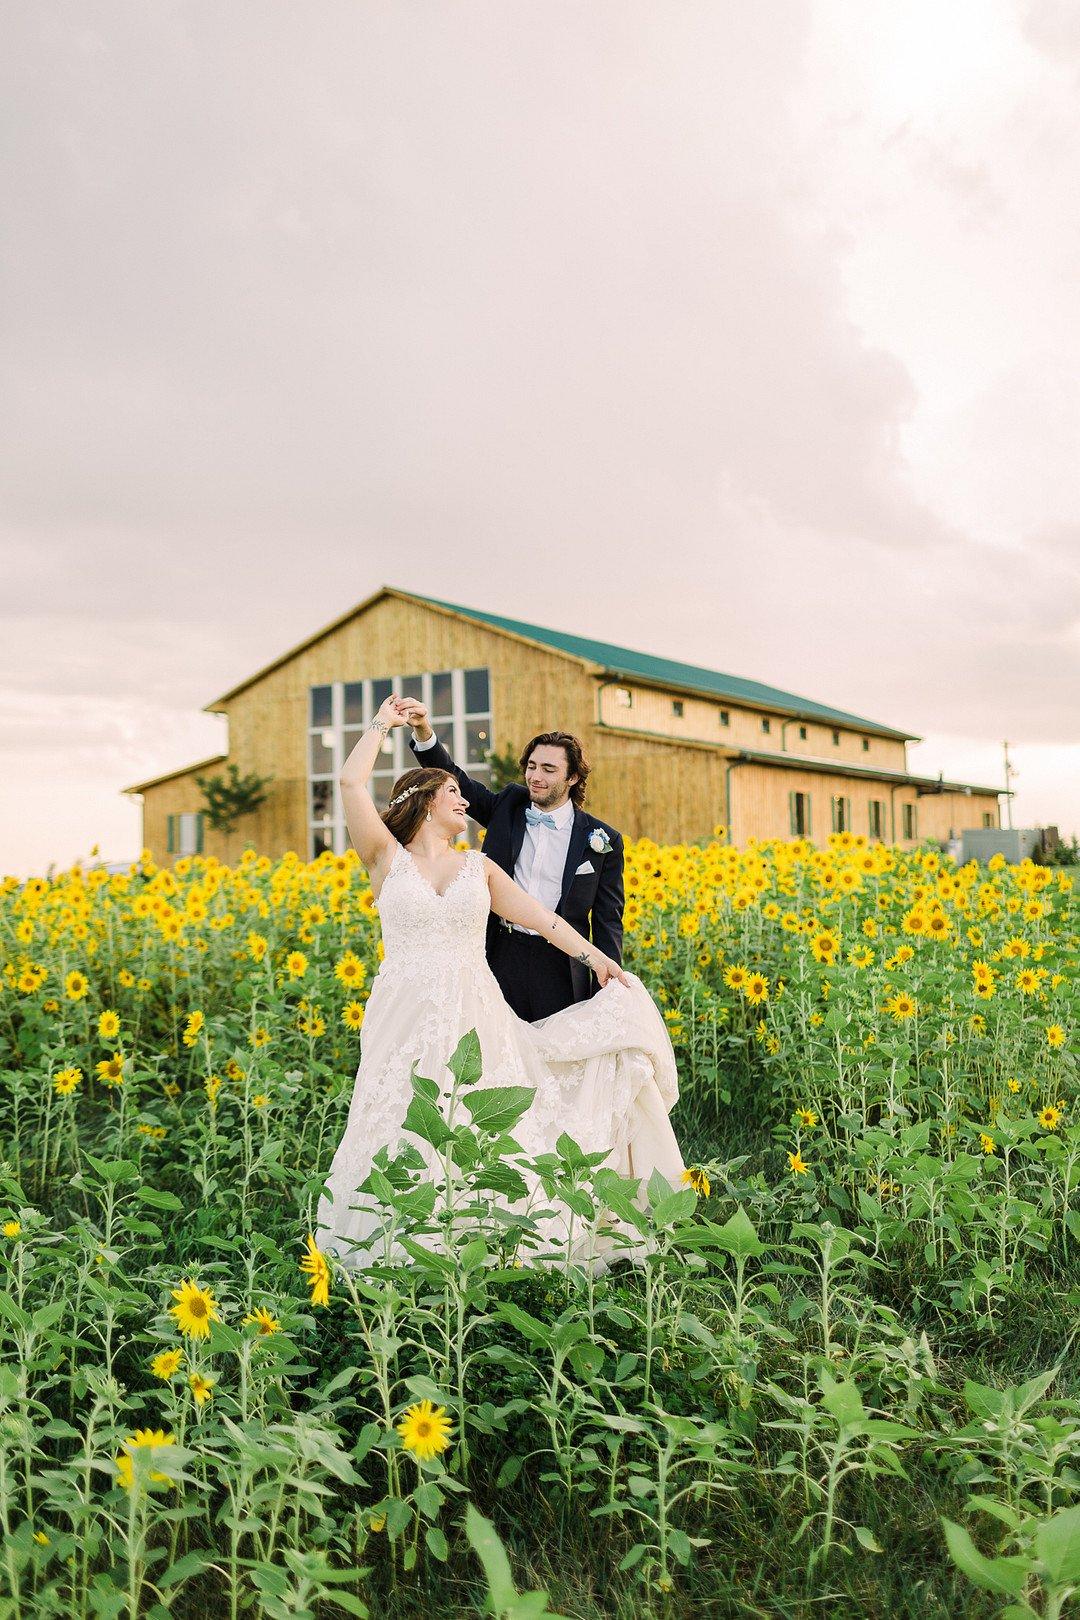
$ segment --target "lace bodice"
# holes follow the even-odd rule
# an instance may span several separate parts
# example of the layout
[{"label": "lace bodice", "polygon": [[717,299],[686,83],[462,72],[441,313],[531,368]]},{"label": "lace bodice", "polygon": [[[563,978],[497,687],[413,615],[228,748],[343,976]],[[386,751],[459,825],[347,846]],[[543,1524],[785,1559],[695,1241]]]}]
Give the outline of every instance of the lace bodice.
[{"label": "lace bodice", "polygon": [[398,844],[375,906],[381,921],[385,959],[382,968],[389,969],[434,953],[445,956],[449,952],[459,959],[483,959],[486,927],[490,911],[490,898],[480,850],[467,850],[463,865],[442,894],[438,894],[404,845]]}]

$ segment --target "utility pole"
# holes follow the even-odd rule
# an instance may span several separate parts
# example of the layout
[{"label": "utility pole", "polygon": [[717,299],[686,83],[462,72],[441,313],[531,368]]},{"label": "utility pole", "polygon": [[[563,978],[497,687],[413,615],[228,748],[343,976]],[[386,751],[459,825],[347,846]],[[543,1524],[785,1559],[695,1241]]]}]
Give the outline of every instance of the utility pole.
[{"label": "utility pole", "polygon": [[1006,740],[1003,744],[1004,754],[1004,769],[1006,796],[1007,827],[1011,829],[1013,824],[1012,809],[1011,780],[1019,774],[1009,759],[1008,744]]}]

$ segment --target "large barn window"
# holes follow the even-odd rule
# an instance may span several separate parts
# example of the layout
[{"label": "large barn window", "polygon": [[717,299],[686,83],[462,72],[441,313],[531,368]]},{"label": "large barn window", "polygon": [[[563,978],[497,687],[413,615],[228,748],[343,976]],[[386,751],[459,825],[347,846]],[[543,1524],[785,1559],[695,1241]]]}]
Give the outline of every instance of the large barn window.
[{"label": "large barn window", "polygon": [[870,838],[884,841],[885,811],[885,801],[872,798],[869,802],[869,834]]},{"label": "large barn window", "polygon": [[[340,854],[351,846],[342,806],[338,779],[343,765],[370,721],[392,691],[425,703],[433,730],[457,761],[476,779],[487,783],[491,776],[485,753],[492,748],[490,673],[487,668],[459,669],[395,675],[345,682],[335,682],[309,688],[308,750],[309,857],[313,859],[327,849]],[[417,762],[408,744],[409,728],[395,728],[381,745],[368,786],[379,810],[387,808],[394,780]],[[470,822],[470,840],[476,837]]]},{"label": "large barn window", "polygon": [[917,837],[916,826],[916,806],[912,803],[905,803],[901,806],[902,812],[902,837],[906,840],[913,840]]},{"label": "large barn window", "polygon": [[202,854],[204,847],[205,812],[178,813],[167,817],[167,852],[182,855]]},{"label": "large barn window", "polygon": [[851,801],[850,797],[835,794],[832,798],[832,831],[837,832],[851,831]]}]

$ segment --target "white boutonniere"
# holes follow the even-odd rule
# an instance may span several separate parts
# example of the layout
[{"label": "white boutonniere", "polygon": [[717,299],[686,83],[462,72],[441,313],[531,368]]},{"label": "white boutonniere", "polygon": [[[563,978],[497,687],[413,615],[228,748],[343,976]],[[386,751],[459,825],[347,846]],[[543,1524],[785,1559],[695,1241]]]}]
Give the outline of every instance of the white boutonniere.
[{"label": "white boutonniere", "polygon": [[590,835],[588,840],[589,846],[595,853],[604,854],[611,852],[612,846],[605,831],[601,828],[595,828]]}]

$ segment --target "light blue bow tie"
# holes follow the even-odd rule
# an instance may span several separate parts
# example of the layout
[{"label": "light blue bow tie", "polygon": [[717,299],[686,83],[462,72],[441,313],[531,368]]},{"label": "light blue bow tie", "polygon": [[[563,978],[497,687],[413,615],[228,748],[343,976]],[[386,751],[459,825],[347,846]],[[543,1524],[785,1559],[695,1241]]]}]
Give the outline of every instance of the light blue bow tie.
[{"label": "light blue bow tie", "polygon": [[555,828],[557,824],[553,816],[549,814],[540,812],[531,806],[528,806],[525,813],[527,822],[530,825],[543,824]]}]

